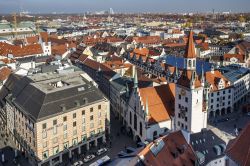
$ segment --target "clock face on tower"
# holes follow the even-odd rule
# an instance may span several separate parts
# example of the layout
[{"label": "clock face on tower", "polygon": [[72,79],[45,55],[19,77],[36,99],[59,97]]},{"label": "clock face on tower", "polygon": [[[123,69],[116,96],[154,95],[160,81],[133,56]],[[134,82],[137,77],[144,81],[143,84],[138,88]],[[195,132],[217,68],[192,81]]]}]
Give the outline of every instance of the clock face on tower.
[{"label": "clock face on tower", "polygon": [[186,91],[183,89],[181,89],[181,95],[184,96],[186,95]]}]

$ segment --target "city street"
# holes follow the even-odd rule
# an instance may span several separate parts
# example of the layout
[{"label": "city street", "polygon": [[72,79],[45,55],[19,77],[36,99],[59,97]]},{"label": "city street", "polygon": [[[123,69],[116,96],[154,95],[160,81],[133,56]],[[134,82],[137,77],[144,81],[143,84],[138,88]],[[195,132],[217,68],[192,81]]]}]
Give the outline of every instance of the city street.
[{"label": "city street", "polygon": [[[223,116],[222,118],[218,118],[217,120],[223,122],[218,122],[214,124],[215,123],[209,124],[208,125],[208,129],[211,129],[227,143],[228,143],[229,140],[234,138],[236,137],[235,132],[235,127],[238,128],[239,131],[243,129],[246,125],[248,123],[250,123],[250,116],[248,116],[239,112],[236,112],[231,114]],[[221,121],[224,120],[226,121]]]},{"label": "city street", "polygon": [[[131,137],[127,136],[127,134],[122,134],[122,131],[121,133],[120,129],[122,126],[119,121],[120,120],[115,119],[114,115],[111,113],[110,117],[111,121],[111,130],[110,141],[107,141],[107,148],[109,149],[108,152],[105,153],[100,156],[98,156],[93,160],[85,164],[86,166],[96,161],[106,155],[108,155],[111,159],[111,160],[116,158],[118,153],[123,150],[126,148],[124,147],[136,147],[136,143],[133,141]],[[97,152],[98,148],[99,147],[92,147],[88,153],[88,154],[92,154]],[[119,136],[116,134],[119,133]],[[77,160],[73,161],[76,162]],[[111,144],[110,143],[111,140]],[[109,146],[111,145],[111,147]],[[102,145],[101,147],[103,147]]]}]

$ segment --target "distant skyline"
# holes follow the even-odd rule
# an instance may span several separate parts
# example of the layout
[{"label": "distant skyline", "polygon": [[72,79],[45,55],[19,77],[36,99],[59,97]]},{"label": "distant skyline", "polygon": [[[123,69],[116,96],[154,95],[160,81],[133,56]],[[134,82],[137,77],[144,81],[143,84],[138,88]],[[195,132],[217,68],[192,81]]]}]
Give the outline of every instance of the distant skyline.
[{"label": "distant skyline", "polygon": [[27,11],[34,13],[50,13],[54,12],[63,13],[83,13],[88,11],[92,12],[97,11],[109,10],[111,8],[116,12],[129,12],[133,13],[142,12],[155,12],[178,13],[186,13],[207,12],[211,12],[214,8],[215,12],[227,12],[229,11],[236,12],[250,12],[250,0],[211,0],[207,1],[197,0],[0,0],[0,13],[4,13],[19,12],[22,10]]}]

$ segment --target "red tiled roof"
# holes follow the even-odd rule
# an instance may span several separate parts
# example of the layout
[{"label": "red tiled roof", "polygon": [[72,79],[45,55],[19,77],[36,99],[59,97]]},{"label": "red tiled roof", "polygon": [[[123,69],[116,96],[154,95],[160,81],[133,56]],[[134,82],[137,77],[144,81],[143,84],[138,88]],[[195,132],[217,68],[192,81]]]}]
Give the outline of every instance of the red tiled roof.
[{"label": "red tiled roof", "polygon": [[248,123],[245,128],[241,131],[240,135],[230,144],[229,144],[227,149],[226,152],[227,156],[228,156],[239,165],[242,166],[250,166],[250,123]]},{"label": "red tiled roof", "polygon": [[218,84],[220,79],[222,79],[226,82],[225,83],[224,87],[226,88],[229,87],[228,81],[229,82],[222,74],[220,71],[216,70],[216,72],[215,70],[213,74],[211,71],[206,72],[205,75],[206,81],[210,84],[211,84],[213,88],[212,91],[217,91],[218,89]]},{"label": "red tiled roof", "polygon": [[146,101],[148,101],[149,114],[149,118],[150,117],[148,122],[149,124],[153,124],[168,120],[170,120],[172,115],[173,117],[174,115],[174,104],[175,98],[174,100],[175,92],[175,84],[171,83],[170,84],[157,86],[155,87],[140,88],[139,91],[140,96],[141,96],[144,107],[146,106]]},{"label": "red tiled roof", "polygon": [[8,56],[6,55],[11,54],[15,57],[23,57],[29,55],[42,54],[43,52],[42,48],[40,44],[33,44],[25,46],[16,46],[5,43],[0,42],[0,54],[4,56]]},{"label": "red tiled roof", "polygon": [[39,36],[33,36],[31,37],[26,37],[27,43],[30,44],[37,44],[39,41]]},{"label": "red tiled roof", "polygon": [[184,137],[181,131],[176,131],[160,138],[158,140],[163,139],[161,140],[165,143],[164,144],[163,148],[159,151],[157,155],[154,155],[151,150],[153,144],[154,145],[156,146],[156,143],[152,142],[145,147],[138,155],[140,157],[144,156],[143,157],[143,161],[142,162],[147,166],[192,166],[196,163],[195,162],[197,159],[194,152],[192,148],[187,142]]},{"label": "red tiled roof", "polygon": [[141,37],[133,37],[133,41],[137,42],[135,43],[150,44],[158,44],[162,41],[161,40],[159,36],[145,36]]},{"label": "red tiled roof", "polygon": [[239,60],[239,62],[244,63],[244,61],[245,55],[243,54],[225,54],[223,57],[225,61],[230,61],[230,59],[234,57],[235,58]]},{"label": "red tiled roof", "polygon": [[2,81],[6,80],[11,73],[12,72],[11,69],[8,68],[8,67],[4,67],[0,69],[0,81]]}]

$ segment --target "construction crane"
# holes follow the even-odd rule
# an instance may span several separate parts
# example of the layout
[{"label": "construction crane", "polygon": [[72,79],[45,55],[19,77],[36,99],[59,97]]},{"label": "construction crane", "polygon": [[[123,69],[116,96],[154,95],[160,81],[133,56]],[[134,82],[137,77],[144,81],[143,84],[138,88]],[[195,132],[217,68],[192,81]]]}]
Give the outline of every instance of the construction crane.
[{"label": "construction crane", "polygon": [[12,14],[13,18],[14,29],[15,33],[14,31],[14,37],[17,38],[17,18],[16,13],[14,13]]}]

